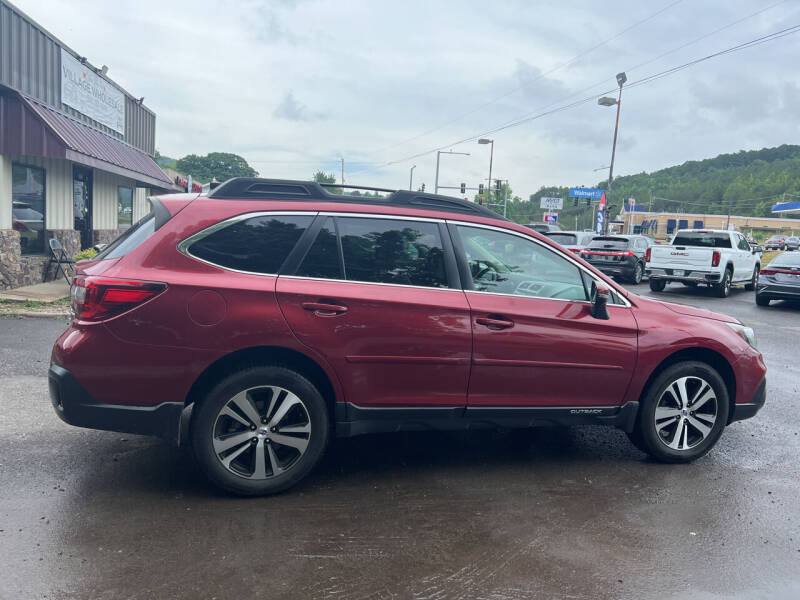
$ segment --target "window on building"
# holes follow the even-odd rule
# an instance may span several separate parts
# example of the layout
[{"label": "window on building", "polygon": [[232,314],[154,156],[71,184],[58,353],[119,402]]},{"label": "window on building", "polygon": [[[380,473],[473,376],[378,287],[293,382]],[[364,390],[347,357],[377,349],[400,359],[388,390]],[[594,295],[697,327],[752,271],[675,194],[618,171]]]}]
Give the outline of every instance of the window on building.
[{"label": "window on building", "polygon": [[189,254],[219,266],[240,271],[263,274],[277,274],[281,266],[304,232],[312,222],[314,216],[258,216],[225,225],[192,243],[188,249]]},{"label": "window on building", "polygon": [[12,164],[12,218],[13,228],[20,233],[21,253],[25,255],[45,253],[45,170],[37,167]]},{"label": "window on building", "polygon": [[432,287],[447,287],[443,247],[437,223],[387,219],[353,218],[337,218],[343,253],[346,280]]},{"label": "window on building", "polygon": [[118,229],[123,230],[127,229],[133,224],[133,189],[128,187],[120,186],[118,188]]}]

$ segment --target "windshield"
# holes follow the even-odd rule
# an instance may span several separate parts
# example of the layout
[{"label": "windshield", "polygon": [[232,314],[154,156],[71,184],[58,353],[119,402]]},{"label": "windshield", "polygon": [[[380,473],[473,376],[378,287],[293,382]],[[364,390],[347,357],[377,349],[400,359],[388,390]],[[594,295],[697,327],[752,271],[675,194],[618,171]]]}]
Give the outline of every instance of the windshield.
[{"label": "windshield", "polygon": [[598,237],[591,241],[587,248],[591,249],[626,250],[629,245],[629,240],[624,238],[614,237]]},{"label": "windshield", "polygon": [[731,242],[730,235],[724,233],[702,232],[679,232],[671,244],[675,246],[688,246],[718,248],[731,248]]},{"label": "windshield", "polygon": [[550,232],[545,235],[554,241],[562,245],[577,245],[577,237],[575,234],[556,232]]}]

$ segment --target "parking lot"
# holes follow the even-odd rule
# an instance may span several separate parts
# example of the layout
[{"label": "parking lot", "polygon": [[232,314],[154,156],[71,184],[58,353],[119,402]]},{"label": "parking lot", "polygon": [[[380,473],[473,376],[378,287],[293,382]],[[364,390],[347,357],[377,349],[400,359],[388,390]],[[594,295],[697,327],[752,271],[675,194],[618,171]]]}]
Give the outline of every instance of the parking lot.
[{"label": "parking lot", "polygon": [[[538,430],[533,433],[476,432],[467,434],[414,433],[364,437],[335,442],[319,469],[298,487],[277,497],[241,499],[221,494],[202,479],[189,452],[149,438],[68,427],[57,419],[49,404],[46,375],[51,344],[66,325],[61,319],[0,319],[0,598],[483,598],[499,600],[522,598],[800,598],[800,422],[796,408],[800,383],[800,306],[779,302],[759,309],[751,293],[736,288],[728,299],[714,298],[710,291],[673,285],[657,297],[731,314],[754,327],[770,371],[767,405],[755,419],[731,425],[710,455],[690,465],[662,465],[647,460],[620,431],[595,427]],[[651,296],[646,281],[635,290]]]}]

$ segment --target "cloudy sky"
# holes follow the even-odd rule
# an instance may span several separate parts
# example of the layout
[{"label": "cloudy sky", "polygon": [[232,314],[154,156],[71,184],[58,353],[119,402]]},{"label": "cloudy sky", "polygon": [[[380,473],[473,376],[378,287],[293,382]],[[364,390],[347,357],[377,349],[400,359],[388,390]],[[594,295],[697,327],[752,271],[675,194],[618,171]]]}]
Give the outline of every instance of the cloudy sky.
[{"label": "cloudy sky", "polygon": [[[536,115],[590,96],[592,101],[496,132],[493,176],[510,179],[514,192],[526,196],[544,185],[592,185],[605,176],[598,168],[609,165],[615,110],[596,104],[596,96],[615,87],[615,73],[627,70],[629,82],[800,23],[800,0],[616,0],[612,2],[557,0],[460,1],[310,0],[135,0],[125,3],[96,0],[14,0],[19,7],[95,65],[108,64],[110,76],[157,113],[157,150],[170,156],[221,151],[240,153],[265,177],[308,178],[317,169],[339,173],[343,156],[347,183],[406,188],[413,164],[415,186],[433,187],[437,147],[471,154],[441,157],[440,185],[477,184],[488,176],[489,147],[472,141],[455,144],[522,117]],[[727,152],[800,142],[799,33],[701,64],[624,92],[615,172],[619,175],[656,169]]]}]

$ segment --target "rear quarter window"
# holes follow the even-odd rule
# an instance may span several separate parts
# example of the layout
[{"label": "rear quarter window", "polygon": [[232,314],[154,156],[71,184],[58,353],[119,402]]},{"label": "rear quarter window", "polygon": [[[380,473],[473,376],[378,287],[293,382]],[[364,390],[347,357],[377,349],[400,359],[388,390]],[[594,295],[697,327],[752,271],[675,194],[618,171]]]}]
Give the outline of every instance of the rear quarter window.
[{"label": "rear quarter window", "polygon": [[98,260],[119,258],[127,254],[143,243],[147,239],[156,232],[156,220],[154,212],[144,217],[118,237],[95,256],[92,260]]},{"label": "rear quarter window", "polygon": [[223,222],[197,235],[198,239],[189,243],[185,249],[189,255],[214,265],[234,270],[260,274],[277,274],[288,255],[313,220],[312,215],[263,215],[227,223]]}]

